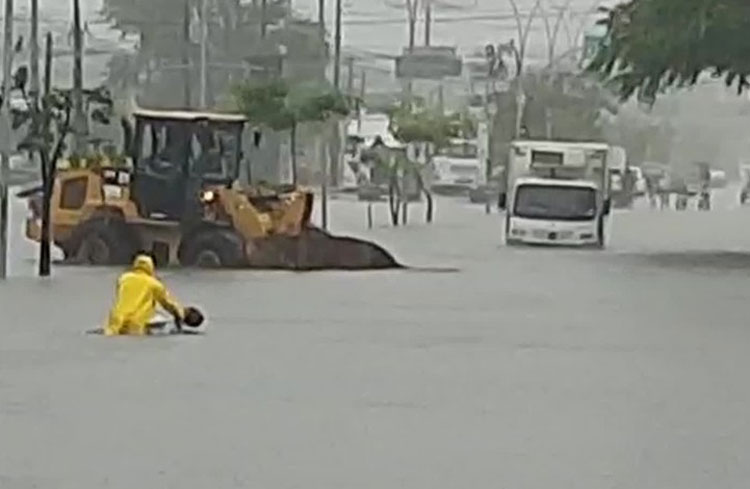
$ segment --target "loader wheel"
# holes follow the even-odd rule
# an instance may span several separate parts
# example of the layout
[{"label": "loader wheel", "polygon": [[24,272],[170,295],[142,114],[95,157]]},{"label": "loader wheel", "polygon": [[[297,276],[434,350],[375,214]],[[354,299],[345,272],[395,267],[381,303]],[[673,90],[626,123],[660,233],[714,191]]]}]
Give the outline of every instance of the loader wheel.
[{"label": "loader wheel", "polygon": [[242,266],[245,262],[244,241],[235,233],[228,230],[207,230],[189,237],[186,242],[182,244],[178,252],[178,257],[182,266],[204,268],[234,268]]},{"label": "loader wheel", "polygon": [[66,248],[70,249],[76,261],[83,264],[98,266],[115,265],[125,265],[131,261],[136,250],[135,240],[124,222],[117,219],[96,218],[81,224],[75,232],[70,244]]}]

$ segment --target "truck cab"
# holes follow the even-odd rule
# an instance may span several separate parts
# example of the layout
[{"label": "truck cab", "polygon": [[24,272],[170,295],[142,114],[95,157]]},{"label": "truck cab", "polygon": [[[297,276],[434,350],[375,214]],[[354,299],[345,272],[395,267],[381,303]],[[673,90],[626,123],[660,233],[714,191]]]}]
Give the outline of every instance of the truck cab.
[{"label": "truck cab", "polygon": [[553,141],[523,141],[511,143],[507,185],[510,190],[506,215],[505,237],[507,244],[532,244],[562,246],[580,246],[603,247],[605,243],[606,221],[611,205],[609,193],[610,177],[607,164],[609,149],[608,145],[601,143],[572,143]]},{"label": "truck cab", "polygon": [[431,184],[431,188],[435,193],[452,195],[457,194],[467,194],[471,189],[477,187],[484,179],[484,169],[482,157],[482,153],[476,140],[455,138],[451,140],[449,145],[441,149],[439,153],[433,157],[432,162],[433,176]]}]

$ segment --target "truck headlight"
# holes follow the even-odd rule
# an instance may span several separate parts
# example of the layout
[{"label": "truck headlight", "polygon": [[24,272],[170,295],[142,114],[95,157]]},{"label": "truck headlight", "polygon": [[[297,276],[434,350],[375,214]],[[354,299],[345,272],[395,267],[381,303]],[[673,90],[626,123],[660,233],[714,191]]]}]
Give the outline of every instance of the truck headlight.
[{"label": "truck headlight", "polygon": [[524,236],[527,234],[526,230],[518,228],[513,228],[511,231],[511,235],[516,236]]},{"label": "truck headlight", "polygon": [[214,191],[210,190],[206,190],[201,193],[200,197],[200,201],[205,204],[209,204],[214,202],[216,199],[216,194]]}]

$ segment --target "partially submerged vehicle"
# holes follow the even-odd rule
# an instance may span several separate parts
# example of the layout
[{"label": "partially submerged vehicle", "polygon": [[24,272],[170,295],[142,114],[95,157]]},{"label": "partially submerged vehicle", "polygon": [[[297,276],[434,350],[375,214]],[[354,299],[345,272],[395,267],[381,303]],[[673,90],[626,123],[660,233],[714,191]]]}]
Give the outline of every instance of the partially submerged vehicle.
[{"label": "partially submerged vehicle", "polygon": [[[314,198],[312,193],[295,186],[251,186],[240,189],[238,177],[242,161],[242,135],[246,120],[241,115],[179,111],[138,110],[134,111],[134,127],[126,124],[125,153],[130,164],[115,166],[112,161],[84,162],[58,172],[51,197],[51,236],[68,261],[97,265],[125,264],[138,252],[150,252],[160,264],[227,268],[240,267],[303,270],[341,269],[386,269],[400,266],[389,253],[375,244],[357,239],[334,237],[310,223]],[[40,188],[21,194],[29,199],[30,214],[26,223],[26,236],[37,242],[41,240],[42,192]]]},{"label": "partially submerged vehicle", "polygon": [[485,173],[483,159],[477,140],[453,138],[447,146],[443,148],[432,158],[431,165],[433,175],[430,187],[434,193],[449,195],[468,195],[471,190],[484,183]]},{"label": "partially submerged vehicle", "polygon": [[611,146],[609,155],[610,191],[613,207],[618,208],[628,208],[632,206],[634,195],[635,174],[631,172],[627,157],[627,152],[623,147],[617,146]]},{"label": "partially submerged vehicle", "polygon": [[606,143],[589,142],[535,141],[526,140],[511,142],[507,180],[507,187],[510,191],[505,223],[505,240],[508,245],[528,244],[537,245],[591,247],[603,248],[606,243],[607,231],[606,226],[611,207],[608,159],[610,148]]},{"label": "partially submerged vehicle", "polygon": [[664,208],[668,207],[669,197],[672,185],[672,179],[670,176],[670,169],[669,165],[659,162],[647,161],[642,164],[642,170],[646,185],[646,193],[652,208],[660,207]]},{"label": "partially submerged vehicle", "polygon": [[669,192],[676,194],[676,210],[684,210],[688,208],[689,199],[697,197],[697,208],[700,210],[710,210],[711,206],[712,190],[726,187],[726,173],[721,170],[711,168],[710,164],[705,162],[698,162],[683,166],[673,171],[670,177],[670,184]]}]

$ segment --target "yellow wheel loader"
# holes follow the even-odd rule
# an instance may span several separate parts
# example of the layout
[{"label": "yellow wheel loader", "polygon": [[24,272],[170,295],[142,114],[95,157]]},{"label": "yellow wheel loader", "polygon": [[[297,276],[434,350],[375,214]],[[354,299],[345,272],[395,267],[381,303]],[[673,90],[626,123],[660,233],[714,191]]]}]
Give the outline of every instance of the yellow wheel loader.
[{"label": "yellow wheel loader", "polygon": [[[242,160],[242,135],[246,119],[238,115],[176,111],[139,110],[133,113],[135,124],[126,124],[125,151],[133,165],[117,166],[99,164],[58,170],[51,198],[51,237],[70,262],[97,265],[126,264],[138,252],[150,252],[160,264],[224,268],[254,268],[304,270],[347,269],[355,270],[397,268],[398,264],[390,254],[375,244],[351,238],[334,237],[310,224],[314,194],[293,186],[238,188],[237,181]],[[30,240],[41,241],[42,189],[33,189],[21,195],[28,198],[30,214],[26,222],[26,235]]]}]

